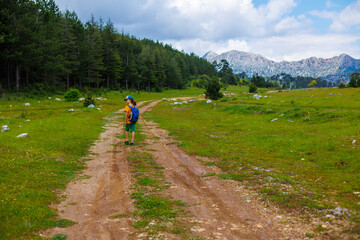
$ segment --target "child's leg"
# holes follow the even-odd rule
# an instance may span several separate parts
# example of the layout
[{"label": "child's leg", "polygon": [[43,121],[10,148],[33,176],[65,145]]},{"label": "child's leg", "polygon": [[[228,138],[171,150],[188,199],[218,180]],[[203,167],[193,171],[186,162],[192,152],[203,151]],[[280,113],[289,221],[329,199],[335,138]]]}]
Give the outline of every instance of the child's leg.
[{"label": "child's leg", "polygon": [[136,132],[132,132],[132,138],[131,142],[134,143],[135,133]]},{"label": "child's leg", "polygon": [[126,138],[125,141],[129,141],[128,140],[129,131],[125,131]]}]

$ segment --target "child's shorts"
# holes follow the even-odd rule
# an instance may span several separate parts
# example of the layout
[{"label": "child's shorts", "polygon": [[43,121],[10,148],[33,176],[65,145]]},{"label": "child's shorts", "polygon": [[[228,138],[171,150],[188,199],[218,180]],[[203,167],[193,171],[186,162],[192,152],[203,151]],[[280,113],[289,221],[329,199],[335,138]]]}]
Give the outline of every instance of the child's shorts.
[{"label": "child's shorts", "polygon": [[126,131],[129,131],[130,129],[130,132],[135,132],[135,123],[131,124],[127,124],[126,127]]}]

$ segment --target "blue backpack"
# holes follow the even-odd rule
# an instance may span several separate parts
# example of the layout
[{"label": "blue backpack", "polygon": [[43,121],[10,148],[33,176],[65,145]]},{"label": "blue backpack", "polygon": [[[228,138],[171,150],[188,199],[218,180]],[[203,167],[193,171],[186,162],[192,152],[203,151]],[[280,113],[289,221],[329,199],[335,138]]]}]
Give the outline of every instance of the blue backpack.
[{"label": "blue backpack", "polygon": [[131,107],[129,104],[128,106],[131,110],[130,116],[129,117],[129,121],[133,123],[136,123],[138,121],[139,115],[139,109],[138,109],[134,106],[135,107]]}]

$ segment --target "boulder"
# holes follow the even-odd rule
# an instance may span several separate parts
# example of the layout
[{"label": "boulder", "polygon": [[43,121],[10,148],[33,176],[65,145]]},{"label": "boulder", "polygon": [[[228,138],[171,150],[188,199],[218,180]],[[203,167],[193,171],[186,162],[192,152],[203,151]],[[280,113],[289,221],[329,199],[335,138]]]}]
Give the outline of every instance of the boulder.
[{"label": "boulder", "polygon": [[182,103],[187,104],[188,102],[187,101],[183,101]]},{"label": "boulder", "polygon": [[3,127],[2,125],[1,132],[7,131],[10,131],[10,129],[7,125],[4,125]]},{"label": "boulder", "polygon": [[30,135],[27,133],[23,133],[19,135],[18,134],[17,138],[22,138],[27,137]]},{"label": "boulder", "polygon": [[24,104],[26,107],[30,107],[30,103],[26,103]]},{"label": "boulder", "polygon": [[195,100],[189,100],[189,103],[195,102]]},{"label": "boulder", "polygon": [[162,98],[162,101],[167,101],[167,98]]},{"label": "boulder", "polygon": [[209,99],[205,102],[207,103],[211,103],[213,102]]},{"label": "boulder", "polygon": [[95,107],[95,105],[93,104],[91,104],[87,107],[90,108],[94,109]]},{"label": "boulder", "polygon": [[80,102],[85,101],[85,98],[79,98],[78,101]]},{"label": "boulder", "polygon": [[262,98],[262,96],[258,94],[254,94],[253,97],[254,98],[258,100]]}]

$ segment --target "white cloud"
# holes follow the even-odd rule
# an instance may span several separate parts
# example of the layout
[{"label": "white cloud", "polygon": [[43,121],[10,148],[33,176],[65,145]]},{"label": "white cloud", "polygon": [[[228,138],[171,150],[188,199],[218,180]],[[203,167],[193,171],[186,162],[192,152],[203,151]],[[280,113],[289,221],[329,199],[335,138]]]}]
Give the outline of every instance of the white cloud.
[{"label": "white cloud", "polygon": [[354,36],[346,34],[332,34],[318,35],[306,33],[302,34],[296,34],[278,37],[255,38],[251,40],[247,41],[236,39],[214,42],[216,41],[205,41],[200,39],[176,40],[167,40],[165,42],[180,50],[183,50],[188,53],[193,52],[199,56],[203,56],[207,51],[213,51],[219,54],[232,50],[236,50],[256,53],[260,54],[269,59],[276,61],[295,61],[315,56],[316,57],[328,58],[339,55],[343,53],[347,53],[356,58],[360,58],[360,47],[358,43],[360,40],[360,36]]},{"label": "white cloud", "polygon": [[313,21],[309,17],[309,12],[298,16],[292,14],[300,0],[268,0],[256,8],[251,0],[138,0],[134,1],[120,0],[55,0],[63,11],[67,7],[71,10],[75,10],[83,21],[88,20],[93,12],[96,19],[101,16],[105,19],[110,18],[118,29],[140,38],[148,38],[169,43],[177,49],[195,53],[200,56],[209,51],[220,53],[231,50],[248,51],[260,54],[273,60],[297,60],[313,56],[328,58],[345,52],[360,59],[359,32],[346,34],[338,33],[347,30],[354,26],[360,26],[360,0],[354,2],[339,12],[329,8],[339,7],[329,0],[325,3],[329,10],[321,11],[317,10],[310,12],[310,15],[333,20],[331,29],[338,34],[317,34],[313,32]]},{"label": "white cloud", "polygon": [[[296,5],[295,0],[270,0],[256,8],[251,0],[226,0],[222,1],[216,0],[140,0],[136,1],[114,0],[104,0],[100,1],[90,0],[56,0],[61,9],[75,9],[83,20],[88,20],[93,12],[96,18],[100,17],[109,18],[118,26],[135,35],[141,37],[167,39],[200,38],[206,40],[219,40],[231,38],[236,38],[244,36],[264,36],[279,32],[279,25],[292,11]],[[293,24],[289,26],[297,27],[300,24]],[[273,28],[278,24],[277,31]]]},{"label": "white cloud", "polygon": [[271,37],[264,39],[257,39],[248,43],[251,48],[256,52],[260,53],[264,56],[277,61],[285,60],[290,61],[299,60],[315,56],[316,57],[328,58],[345,53],[351,54],[353,57],[360,58],[360,47],[357,42],[360,41],[360,36],[356,36],[345,34],[327,34],[323,35],[309,34],[296,34],[279,37]]},{"label": "white cloud", "polygon": [[331,8],[338,7],[338,4],[333,3],[331,0],[327,0],[326,2],[326,6],[327,8]]},{"label": "white cloud", "polygon": [[337,32],[341,32],[349,30],[351,27],[355,26],[360,25],[360,0],[357,0],[343,9],[343,10],[339,12],[333,11],[325,11],[327,10],[321,11],[313,11],[309,13],[313,15],[321,18],[330,19],[334,22],[330,25],[330,29]]},{"label": "white cloud", "polygon": [[220,54],[221,53],[236,49],[236,50],[241,51],[250,52],[251,48],[246,41],[237,39],[233,39],[222,41],[214,42],[216,41],[208,41],[200,39],[186,39],[182,40],[167,40],[163,42],[170,44],[176,49],[183,50],[188,53],[194,53],[201,57],[208,51],[212,51]]}]

